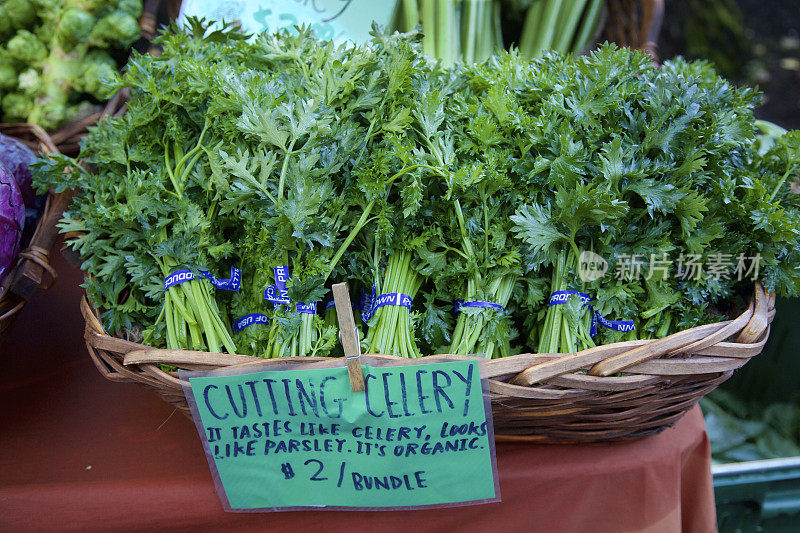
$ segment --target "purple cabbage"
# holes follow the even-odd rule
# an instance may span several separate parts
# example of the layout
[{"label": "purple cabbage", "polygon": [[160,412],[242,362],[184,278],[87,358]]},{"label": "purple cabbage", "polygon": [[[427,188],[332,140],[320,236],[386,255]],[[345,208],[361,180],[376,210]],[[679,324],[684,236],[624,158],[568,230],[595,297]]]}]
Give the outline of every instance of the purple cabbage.
[{"label": "purple cabbage", "polygon": [[15,260],[22,231],[25,220],[25,208],[21,192],[11,172],[0,161],[0,281],[4,278]]},{"label": "purple cabbage", "polygon": [[16,139],[0,134],[0,161],[13,176],[21,193],[25,205],[33,207],[37,204],[36,195],[32,187],[32,177],[28,166],[37,159],[36,154],[24,144]]}]

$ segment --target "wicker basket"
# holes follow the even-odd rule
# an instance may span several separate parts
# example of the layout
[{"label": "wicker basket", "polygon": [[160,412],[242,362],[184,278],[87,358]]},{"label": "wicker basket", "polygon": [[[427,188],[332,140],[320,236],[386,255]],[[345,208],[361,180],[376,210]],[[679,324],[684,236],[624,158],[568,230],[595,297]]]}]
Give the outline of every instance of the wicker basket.
[{"label": "wicker basket", "polygon": [[[681,331],[663,339],[625,342],[600,346],[572,354],[526,354],[491,360],[468,356],[436,355],[426,357],[443,361],[473,359],[480,361],[482,376],[489,378],[495,432],[498,439],[540,442],[599,442],[635,439],[655,434],[672,425],[702,397],[731,376],[732,372],[761,351],[769,336],[769,325],[774,315],[774,297],[756,283],[754,298],[747,309],[734,319]],[[178,374],[165,372],[158,367],[159,363],[189,370],[209,370],[227,366],[313,363],[322,367],[343,365],[343,359],[325,358],[295,358],[263,359],[255,357],[192,351],[157,349],[110,336],[104,330],[96,312],[84,297],[80,307],[86,321],[85,336],[88,350],[99,371],[109,380],[138,383],[155,391],[164,399],[189,415]],[[361,356],[366,364],[377,358],[404,364],[409,360],[385,355]]]},{"label": "wicker basket", "polygon": [[[0,337],[11,324],[35,290],[39,288],[47,288],[56,277],[56,273],[49,264],[48,256],[57,236],[57,223],[71,199],[71,193],[67,192],[57,195],[49,194],[41,217],[26,249],[19,253],[16,262],[9,271],[0,286]],[[46,132],[39,126],[27,124],[0,124],[0,133],[18,139],[40,154],[58,153],[58,150]]]}]

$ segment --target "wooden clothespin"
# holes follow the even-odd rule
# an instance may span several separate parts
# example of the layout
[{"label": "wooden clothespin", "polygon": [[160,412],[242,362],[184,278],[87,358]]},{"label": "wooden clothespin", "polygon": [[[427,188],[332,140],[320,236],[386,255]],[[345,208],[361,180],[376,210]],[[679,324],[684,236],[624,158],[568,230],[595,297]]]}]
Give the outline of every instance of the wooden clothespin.
[{"label": "wooden clothespin", "polygon": [[352,392],[360,392],[365,390],[365,384],[360,361],[361,352],[357,329],[355,325],[347,283],[343,282],[332,286],[334,301],[340,329],[340,338],[345,356]]}]

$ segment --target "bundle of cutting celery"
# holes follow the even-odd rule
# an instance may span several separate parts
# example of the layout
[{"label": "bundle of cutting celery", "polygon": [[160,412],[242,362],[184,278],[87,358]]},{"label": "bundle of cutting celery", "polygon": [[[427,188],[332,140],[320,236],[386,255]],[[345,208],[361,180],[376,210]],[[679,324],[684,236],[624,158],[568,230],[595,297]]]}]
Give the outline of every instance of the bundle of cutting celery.
[{"label": "bundle of cutting celery", "polygon": [[130,87],[131,98],[126,115],[103,121],[91,130],[78,161],[59,156],[38,168],[38,185],[79,190],[60,227],[83,260],[86,290],[109,332],[152,346],[270,356],[335,354],[337,324],[329,303],[331,283],[347,280],[356,296],[363,351],[413,357],[433,353],[477,354],[490,358],[526,352],[571,352],[609,342],[659,337],[703,323],[716,322],[747,304],[755,279],[782,295],[800,292],[800,201],[796,182],[800,165],[800,133],[756,137],[753,115],[758,93],[730,85],[705,64],[673,60],[656,69],[645,54],[606,45],[585,58],[551,53],[531,62],[512,51],[470,67],[445,67],[424,56],[416,33],[387,35],[376,29],[372,41],[361,47],[333,46],[301,28],[251,39],[230,27],[213,30],[200,20],[191,20],[187,29],[172,28],[160,37],[161,56],[134,56],[117,88]]},{"label": "bundle of cutting celery", "polygon": [[547,50],[579,53],[585,50],[598,31],[604,4],[603,0],[401,0],[397,5],[393,28],[403,31],[411,31],[419,25],[423,33],[423,49],[429,55],[442,59],[445,65],[460,61],[468,64],[477,61],[481,61],[506,48],[505,42],[517,42],[520,55],[527,57],[538,57]]}]

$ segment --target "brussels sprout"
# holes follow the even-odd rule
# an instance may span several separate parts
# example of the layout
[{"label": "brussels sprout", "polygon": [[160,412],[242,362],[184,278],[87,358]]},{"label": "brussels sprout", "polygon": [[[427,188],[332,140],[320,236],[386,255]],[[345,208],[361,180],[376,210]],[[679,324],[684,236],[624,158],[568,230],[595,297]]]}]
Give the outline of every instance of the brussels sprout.
[{"label": "brussels sprout", "polygon": [[6,62],[0,53],[0,89],[14,89],[17,85],[18,81],[16,69],[7,61]]},{"label": "brussels sprout", "polygon": [[64,0],[30,0],[30,3],[36,7],[39,17],[43,19],[56,17],[64,3]]},{"label": "brussels sprout", "polygon": [[90,12],[99,17],[101,17],[106,15],[117,9],[118,0],[82,0],[81,4],[82,8]]},{"label": "brussels sprout", "polygon": [[126,13],[137,20],[141,16],[143,9],[141,0],[119,0],[117,3],[117,9]]},{"label": "brussels sprout", "polygon": [[33,108],[34,102],[32,97],[18,93],[9,93],[3,97],[2,101],[3,121],[8,122],[23,122],[27,121],[29,115]]},{"label": "brussels sprout", "polygon": [[40,75],[35,69],[29,68],[19,74],[18,81],[18,86],[21,91],[26,94],[35,97],[40,88]]},{"label": "brussels sprout", "polygon": [[47,57],[48,53],[46,46],[32,33],[26,30],[19,30],[15,36],[7,42],[7,52],[9,57],[23,64],[30,65],[41,63]]},{"label": "brussels sprout", "polygon": [[14,30],[8,17],[6,9],[4,5],[0,4],[0,38],[4,38],[14,33]]},{"label": "brussels sprout", "polygon": [[36,20],[36,12],[35,5],[28,0],[7,0],[3,3],[4,15],[10,23],[11,27],[15,29],[28,28],[33,26]]},{"label": "brussels sprout", "polygon": [[70,116],[67,111],[67,106],[61,102],[52,101],[36,106],[35,122],[41,126],[46,130],[50,131],[58,129],[66,120]]},{"label": "brussels sprout", "polygon": [[93,29],[90,35],[89,41],[91,45],[103,48],[112,46],[127,47],[139,38],[140,34],[140,30],[136,19],[130,15],[121,10],[117,10],[99,20]]},{"label": "brussels sprout", "polygon": [[92,30],[97,21],[93,15],[79,8],[72,7],[64,10],[59,21],[57,29],[56,36],[66,49],[70,49],[75,45],[87,41]]},{"label": "brussels sprout", "polygon": [[114,92],[114,87],[109,83],[117,79],[117,68],[116,63],[110,55],[103,51],[99,50],[95,50],[88,53],[82,64],[81,73],[77,88],[83,92],[88,93],[100,100],[105,100],[111,97]]}]

